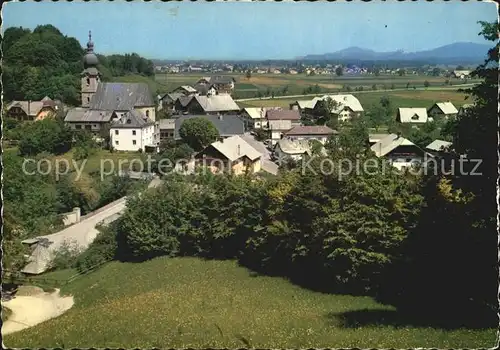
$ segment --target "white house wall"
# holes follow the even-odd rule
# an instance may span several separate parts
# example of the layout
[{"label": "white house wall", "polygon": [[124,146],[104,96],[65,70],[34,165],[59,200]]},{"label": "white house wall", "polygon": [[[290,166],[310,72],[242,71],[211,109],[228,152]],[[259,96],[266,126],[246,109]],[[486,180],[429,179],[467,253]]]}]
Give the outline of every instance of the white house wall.
[{"label": "white house wall", "polygon": [[144,128],[118,128],[110,130],[111,143],[113,148],[119,151],[137,151],[140,149],[144,151],[146,146],[150,146],[155,144],[155,140],[154,125],[151,125]]}]

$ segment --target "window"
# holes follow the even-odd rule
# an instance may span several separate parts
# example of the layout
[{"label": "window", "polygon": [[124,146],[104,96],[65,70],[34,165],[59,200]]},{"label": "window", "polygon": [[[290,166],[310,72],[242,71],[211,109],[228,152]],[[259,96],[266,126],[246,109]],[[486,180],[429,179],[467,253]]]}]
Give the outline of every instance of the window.
[{"label": "window", "polygon": [[90,101],[90,97],[88,97],[86,99],[88,103]]},{"label": "window", "polygon": [[76,125],[75,127],[76,129],[80,129],[83,127],[80,125]]},{"label": "window", "polygon": [[132,140],[132,144],[135,145],[136,145],[136,140]]},{"label": "window", "polygon": [[87,77],[86,82],[87,85],[90,85],[90,78]]},{"label": "window", "polygon": [[115,142],[115,145],[119,145],[119,141],[117,139]]},{"label": "window", "polygon": [[149,110],[146,110],[146,117],[149,117]]},{"label": "window", "polygon": [[85,130],[91,130],[91,125],[85,125]]},{"label": "window", "polygon": [[414,120],[418,120],[419,118],[420,117],[416,114],[412,116],[411,119]]},{"label": "window", "polygon": [[[133,136],[137,135],[136,134],[136,130],[133,130],[132,133]],[[135,141],[134,140],[134,142],[135,142]]]}]

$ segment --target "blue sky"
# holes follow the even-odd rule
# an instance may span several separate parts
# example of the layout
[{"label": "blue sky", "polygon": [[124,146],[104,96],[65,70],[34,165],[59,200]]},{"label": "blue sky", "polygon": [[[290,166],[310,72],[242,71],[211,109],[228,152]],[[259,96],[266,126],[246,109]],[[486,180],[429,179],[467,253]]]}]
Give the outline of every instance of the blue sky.
[{"label": "blue sky", "polygon": [[5,3],[3,9],[3,29],[12,26],[20,26],[32,29],[41,24],[53,24],[66,35],[76,37],[84,46],[87,40],[88,30],[92,30],[96,52],[104,54],[134,52],[148,58],[171,59],[287,59],[308,54],[321,54],[355,46],[381,51],[392,51],[400,49],[408,52],[429,49],[455,42],[485,42],[478,35],[480,28],[478,20],[493,21],[497,19],[496,4],[474,1],[398,2],[390,0],[384,3],[377,1],[367,2],[272,2],[140,2],[109,1],[89,2],[44,2]]}]

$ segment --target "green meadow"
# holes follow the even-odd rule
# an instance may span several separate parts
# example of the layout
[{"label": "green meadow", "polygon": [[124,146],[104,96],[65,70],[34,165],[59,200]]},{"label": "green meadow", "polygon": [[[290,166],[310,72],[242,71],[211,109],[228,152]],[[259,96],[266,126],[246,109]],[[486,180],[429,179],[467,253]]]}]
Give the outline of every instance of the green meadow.
[{"label": "green meadow", "polygon": [[[297,348],[327,347],[364,348],[407,348],[424,347],[447,348],[469,348],[490,347],[496,339],[496,329],[471,330],[465,329],[448,330],[432,328],[428,325],[413,325],[411,321],[401,318],[393,308],[379,304],[369,297],[325,294],[301,288],[282,278],[261,276],[237,265],[236,261],[219,261],[194,258],[168,258],[163,257],[141,263],[129,263],[111,262],[96,271],[62,287],[61,293],[74,295],[75,305],[63,315],[22,331],[5,336],[3,341],[7,347],[44,348],[60,347],[65,348],[87,347],[112,348]],[[71,275],[70,271],[62,275]]]}]

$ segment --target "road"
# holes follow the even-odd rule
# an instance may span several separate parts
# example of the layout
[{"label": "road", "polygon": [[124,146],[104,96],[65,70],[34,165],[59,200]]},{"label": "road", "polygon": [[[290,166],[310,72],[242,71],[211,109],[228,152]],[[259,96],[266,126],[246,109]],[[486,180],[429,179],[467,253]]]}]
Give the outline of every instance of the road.
[{"label": "road", "polygon": [[399,88],[395,89],[387,90],[372,90],[356,91],[346,92],[330,93],[326,92],[318,94],[293,95],[274,97],[270,96],[257,98],[235,99],[234,102],[240,102],[260,100],[279,99],[285,99],[307,97],[311,97],[322,96],[326,94],[350,94],[373,93],[387,92],[398,91],[404,91],[425,90],[434,91],[453,90],[457,90],[461,88],[469,88],[474,86],[477,84],[472,83],[466,84],[455,85],[448,87],[433,87],[431,86],[427,88],[423,87],[418,87],[414,89]]},{"label": "road", "polygon": [[[46,240],[51,243],[46,245],[38,243],[31,256],[31,262],[21,271],[30,274],[40,274],[47,270],[52,259],[53,253],[58,250],[66,244],[76,244],[85,249],[96,237],[99,232],[96,227],[102,224],[108,224],[118,218],[125,209],[127,197],[123,197],[93,212],[81,217],[80,222],[71,225],[56,233],[49,235],[36,237],[40,240]],[[148,188],[156,187],[163,182],[155,177],[150,183]]]}]

